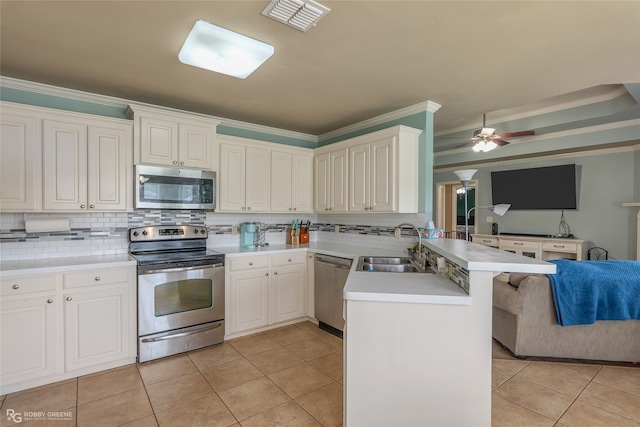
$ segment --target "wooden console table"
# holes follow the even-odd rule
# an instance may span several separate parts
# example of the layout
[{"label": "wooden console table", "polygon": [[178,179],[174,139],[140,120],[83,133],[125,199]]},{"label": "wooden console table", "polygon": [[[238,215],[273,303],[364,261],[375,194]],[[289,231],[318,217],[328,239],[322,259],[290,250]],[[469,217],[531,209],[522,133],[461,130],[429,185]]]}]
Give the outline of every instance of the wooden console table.
[{"label": "wooden console table", "polygon": [[567,258],[578,260],[587,260],[588,241],[576,239],[558,238],[550,238],[533,236],[515,235],[496,235],[474,234],[471,237],[473,242],[511,252],[528,257],[545,260]]}]

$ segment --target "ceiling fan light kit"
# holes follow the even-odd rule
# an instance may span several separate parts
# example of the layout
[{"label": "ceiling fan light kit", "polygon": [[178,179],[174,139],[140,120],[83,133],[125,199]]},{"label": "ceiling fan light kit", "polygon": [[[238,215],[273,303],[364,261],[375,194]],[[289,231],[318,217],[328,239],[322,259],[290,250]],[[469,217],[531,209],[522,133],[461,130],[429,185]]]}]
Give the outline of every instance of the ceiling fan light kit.
[{"label": "ceiling fan light kit", "polygon": [[473,143],[472,150],[475,152],[488,152],[500,146],[504,146],[510,143],[503,138],[511,138],[531,135],[535,135],[535,131],[531,130],[499,134],[495,134],[495,129],[486,127],[486,114],[483,113],[483,128],[475,131],[470,141],[466,143],[457,146],[456,148],[461,148],[466,147]]}]

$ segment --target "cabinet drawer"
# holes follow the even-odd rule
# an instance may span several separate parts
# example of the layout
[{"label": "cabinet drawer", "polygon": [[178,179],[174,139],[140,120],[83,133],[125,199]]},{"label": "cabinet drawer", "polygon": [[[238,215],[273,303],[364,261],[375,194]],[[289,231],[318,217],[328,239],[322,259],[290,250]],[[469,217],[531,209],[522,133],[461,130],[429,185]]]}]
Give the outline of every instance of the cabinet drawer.
[{"label": "cabinet drawer", "polygon": [[573,253],[577,252],[577,245],[572,243],[564,243],[544,242],[543,245],[543,250],[547,251],[564,252]]},{"label": "cabinet drawer", "polygon": [[305,252],[297,252],[295,253],[286,253],[274,255],[271,256],[271,265],[272,267],[288,265],[295,264],[300,264],[305,262]]},{"label": "cabinet drawer", "polygon": [[45,274],[43,275],[37,275],[19,276],[1,279],[0,282],[0,294],[4,297],[47,291],[56,291],[56,274]]},{"label": "cabinet drawer", "polygon": [[501,249],[502,247],[509,248],[531,249],[536,250],[540,247],[538,242],[524,241],[501,241],[499,245]]},{"label": "cabinet drawer", "polygon": [[132,281],[135,270],[134,268],[115,268],[111,269],[106,269],[90,270],[67,273],[63,274],[63,287],[67,289],[90,286],[100,286],[116,284],[128,283]]},{"label": "cabinet drawer", "polygon": [[474,238],[472,242],[477,243],[488,246],[493,246],[497,247],[498,245],[498,239],[496,238]]},{"label": "cabinet drawer", "polygon": [[269,256],[245,256],[247,257],[230,258],[226,264],[230,271],[235,271],[248,270],[268,267],[269,260]]}]

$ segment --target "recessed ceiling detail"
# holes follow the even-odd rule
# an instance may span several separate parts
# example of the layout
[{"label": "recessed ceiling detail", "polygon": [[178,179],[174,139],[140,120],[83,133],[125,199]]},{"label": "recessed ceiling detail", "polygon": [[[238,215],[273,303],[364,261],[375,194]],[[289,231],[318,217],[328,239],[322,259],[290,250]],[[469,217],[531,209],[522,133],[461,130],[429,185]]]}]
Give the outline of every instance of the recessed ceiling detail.
[{"label": "recessed ceiling detail", "polygon": [[284,23],[304,32],[313,27],[316,23],[330,12],[330,9],[312,0],[272,0],[262,12],[262,14],[278,21]]}]

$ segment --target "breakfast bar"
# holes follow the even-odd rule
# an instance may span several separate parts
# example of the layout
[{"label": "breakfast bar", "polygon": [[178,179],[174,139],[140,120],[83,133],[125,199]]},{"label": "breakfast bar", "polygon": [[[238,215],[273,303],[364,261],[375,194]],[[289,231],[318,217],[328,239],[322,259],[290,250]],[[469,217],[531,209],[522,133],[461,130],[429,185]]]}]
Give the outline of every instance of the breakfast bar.
[{"label": "breakfast bar", "polygon": [[555,265],[461,240],[440,239],[423,241],[423,248],[431,258],[439,259],[444,267],[436,273],[403,274],[351,271],[344,290],[346,321],[344,335],[345,372],[344,415],[345,426],[438,426],[491,426],[491,395],[492,291],[493,277],[503,272],[555,273]]}]

